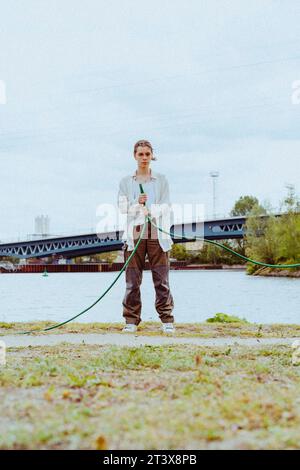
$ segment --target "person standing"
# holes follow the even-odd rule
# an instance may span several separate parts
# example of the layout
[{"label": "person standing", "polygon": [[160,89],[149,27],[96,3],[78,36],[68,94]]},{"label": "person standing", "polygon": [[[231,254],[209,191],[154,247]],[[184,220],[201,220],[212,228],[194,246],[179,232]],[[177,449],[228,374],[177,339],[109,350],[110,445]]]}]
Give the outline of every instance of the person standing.
[{"label": "person standing", "polygon": [[[158,172],[154,172],[150,167],[151,160],[158,160],[154,157],[151,143],[146,140],[139,140],[134,146],[133,154],[137,164],[137,168],[133,174],[123,177],[119,183],[118,200],[118,205],[120,212],[127,215],[126,229],[123,234],[124,246],[123,245],[125,263],[135,247],[141,234],[145,222],[146,224],[144,235],[139,244],[136,251],[125,270],[126,290],[122,303],[123,307],[123,316],[126,323],[122,331],[134,333],[141,321],[141,310],[142,306],[140,289],[145,263],[145,258],[147,253],[153,281],[156,294],[155,303],[156,310],[162,323],[162,329],[166,334],[175,332],[174,323],[174,317],[172,313],[174,306],[174,301],[169,284],[169,253],[173,243],[171,236],[158,230],[146,219],[147,214],[153,218],[154,223],[165,231],[170,232],[172,212],[169,193],[169,186],[166,176]],[[139,184],[143,187],[145,193],[141,194]]]}]

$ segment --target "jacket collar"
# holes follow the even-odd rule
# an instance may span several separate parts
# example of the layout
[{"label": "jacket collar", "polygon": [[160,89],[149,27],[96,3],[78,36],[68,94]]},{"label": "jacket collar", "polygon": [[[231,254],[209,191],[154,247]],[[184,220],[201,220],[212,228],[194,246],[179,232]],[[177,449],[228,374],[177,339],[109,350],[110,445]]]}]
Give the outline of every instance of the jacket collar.
[{"label": "jacket collar", "polygon": [[[153,172],[151,168],[150,169],[150,179],[157,179],[157,177],[156,172]],[[132,178],[136,180],[137,176],[137,170],[135,170],[135,171],[132,175],[131,174]]]}]

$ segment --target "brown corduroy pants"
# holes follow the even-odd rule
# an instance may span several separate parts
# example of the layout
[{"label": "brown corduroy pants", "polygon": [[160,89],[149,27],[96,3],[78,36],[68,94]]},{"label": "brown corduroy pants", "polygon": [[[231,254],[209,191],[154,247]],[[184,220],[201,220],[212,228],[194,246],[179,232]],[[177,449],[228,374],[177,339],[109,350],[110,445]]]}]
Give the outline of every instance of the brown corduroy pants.
[{"label": "brown corduroy pants", "polygon": [[[170,291],[169,280],[169,251],[164,252],[159,243],[157,229],[147,220],[147,226],[143,237],[136,251],[125,270],[126,284],[126,291],[122,302],[123,308],[123,316],[126,322],[137,325],[141,322],[141,309],[142,305],[141,300],[140,286],[142,281],[143,271],[145,264],[145,257],[147,252],[156,294],[155,307],[160,319],[164,323],[173,323],[174,319],[172,312],[174,305],[173,297]],[[135,247],[140,236],[143,225],[136,225],[134,228],[133,238]],[[133,252],[128,250],[127,243],[124,247],[124,263]]]}]

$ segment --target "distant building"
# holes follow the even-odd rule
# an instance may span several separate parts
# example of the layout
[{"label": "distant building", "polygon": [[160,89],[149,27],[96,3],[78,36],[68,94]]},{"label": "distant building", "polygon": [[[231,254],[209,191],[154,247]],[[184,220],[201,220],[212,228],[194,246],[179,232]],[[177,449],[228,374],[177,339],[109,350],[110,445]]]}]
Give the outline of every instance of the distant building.
[{"label": "distant building", "polygon": [[35,231],[34,229],[35,235],[43,235],[43,236],[51,234],[50,233],[50,220],[48,216],[49,215],[40,215],[36,217],[35,218]]}]

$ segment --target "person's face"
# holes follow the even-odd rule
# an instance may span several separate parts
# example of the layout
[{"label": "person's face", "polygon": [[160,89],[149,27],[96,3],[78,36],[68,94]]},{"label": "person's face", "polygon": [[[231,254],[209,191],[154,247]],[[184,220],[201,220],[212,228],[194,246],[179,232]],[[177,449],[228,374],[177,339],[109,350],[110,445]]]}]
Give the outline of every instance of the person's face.
[{"label": "person's face", "polygon": [[139,166],[143,167],[148,166],[152,158],[152,154],[151,149],[147,146],[138,146],[137,149],[135,156],[135,158],[137,161]]}]

